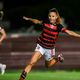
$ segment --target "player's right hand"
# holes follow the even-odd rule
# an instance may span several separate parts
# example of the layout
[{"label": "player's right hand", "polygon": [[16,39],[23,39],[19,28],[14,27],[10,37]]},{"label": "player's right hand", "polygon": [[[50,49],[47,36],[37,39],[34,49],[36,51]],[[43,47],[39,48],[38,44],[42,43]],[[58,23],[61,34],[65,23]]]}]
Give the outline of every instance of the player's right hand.
[{"label": "player's right hand", "polygon": [[23,15],[23,19],[28,20],[29,20],[29,18],[24,16]]}]

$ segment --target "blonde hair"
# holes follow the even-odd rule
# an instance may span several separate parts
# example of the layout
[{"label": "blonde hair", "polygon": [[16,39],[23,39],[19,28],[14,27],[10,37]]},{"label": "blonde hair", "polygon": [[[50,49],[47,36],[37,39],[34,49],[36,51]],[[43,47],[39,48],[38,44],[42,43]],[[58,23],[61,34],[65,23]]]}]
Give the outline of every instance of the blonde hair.
[{"label": "blonde hair", "polygon": [[61,18],[59,14],[59,13],[56,8],[53,8],[49,10],[49,14],[51,12],[55,12],[56,13],[58,17],[56,21],[56,24],[60,24],[61,22]]}]

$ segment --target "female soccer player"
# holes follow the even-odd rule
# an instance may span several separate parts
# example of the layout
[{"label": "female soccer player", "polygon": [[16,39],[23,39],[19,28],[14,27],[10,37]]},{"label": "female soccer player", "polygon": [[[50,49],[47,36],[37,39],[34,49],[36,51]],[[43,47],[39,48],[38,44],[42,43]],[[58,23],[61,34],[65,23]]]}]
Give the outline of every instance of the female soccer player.
[{"label": "female soccer player", "polygon": [[[3,40],[6,38],[6,34],[4,29],[0,27],[0,45],[1,45]],[[6,66],[6,65],[1,63],[0,64],[0,68],[2,76],[5,72]]]},{"label": "female soccer player", "polygon": [[36,24],[38,24],[42,25],[43,29],[41,34],[40,35],[37,40],[37,46],[34,52],[30,62],[29,63],[25,68],[22,73],[19,79],[19,80],[23,80],[27,77],[26,76],[30,71],[35,63],[44,55],[45,61],[45,63],[46,67],[50,67],[59,61],[59,62],[63,62],[64,58],[63,58],[62,54],[58,55],[58,57],[57,58],[53,57],[55,56],[55,44],[59,34],[59,32],[63,32],[68,34],[68,35],[76,37],[80,37],[80,35],[63,27],[60,23],[61,23],[61,19],[58,12],[55,8],[53,8],[49,10],[48,17],[48,21],[44,21],[46,22],[39,20],[30,18],[23,16],[23,19],[31,21]]}]

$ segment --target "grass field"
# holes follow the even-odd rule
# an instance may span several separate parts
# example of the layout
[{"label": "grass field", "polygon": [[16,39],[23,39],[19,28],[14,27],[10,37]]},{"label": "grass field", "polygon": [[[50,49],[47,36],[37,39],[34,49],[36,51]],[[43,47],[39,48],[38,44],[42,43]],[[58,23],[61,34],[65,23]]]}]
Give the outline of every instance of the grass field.
[{"label": "grass field", "polygon": [[[80,71],[31,71],[28,75],[26,80],[80,80]],[[8,70],[10,71],[5,71],[7,72],[3,75],[0,75],[0,80],[18,80],[19,77],[21,73],[21,71],[15,70]]]}]

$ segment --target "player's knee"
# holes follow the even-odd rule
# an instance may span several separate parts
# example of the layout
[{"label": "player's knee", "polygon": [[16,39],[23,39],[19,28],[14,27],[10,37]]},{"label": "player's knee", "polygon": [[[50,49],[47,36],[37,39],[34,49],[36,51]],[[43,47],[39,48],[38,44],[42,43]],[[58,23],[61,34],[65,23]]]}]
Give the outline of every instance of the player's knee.
[{"label": "player's knee", "polygon": [[47,68],[49,68],[49,66],[47,65],[44,66]]},{"label": "player's knee", "polygon": [[45,65],[46,68],[50,68],[52,66],[48,64]]},{"label": "player's knee", "polygon": [[48,68],[50,67],[48,63],[48,62],[45,61],[45,67]]}]

